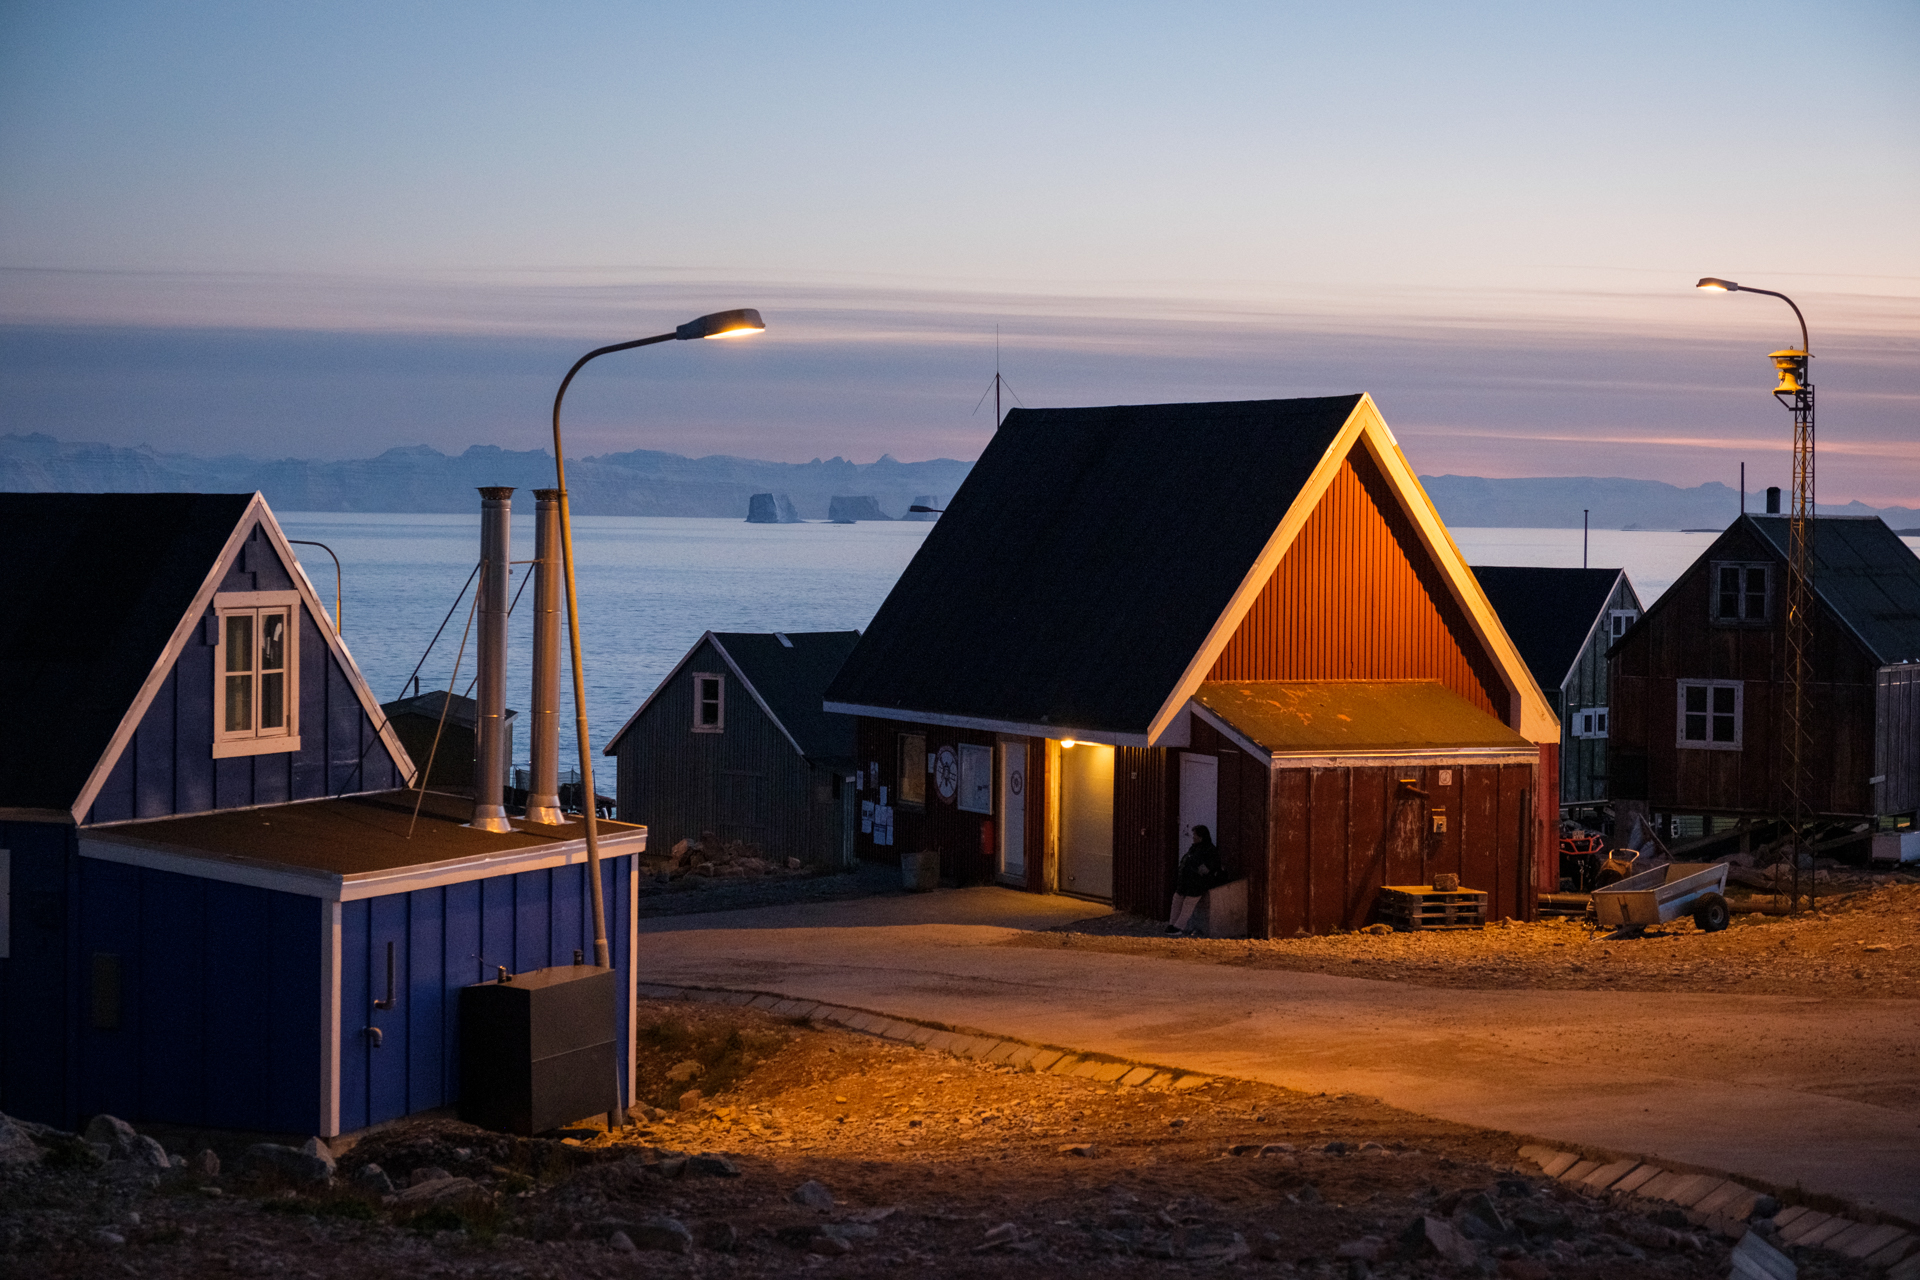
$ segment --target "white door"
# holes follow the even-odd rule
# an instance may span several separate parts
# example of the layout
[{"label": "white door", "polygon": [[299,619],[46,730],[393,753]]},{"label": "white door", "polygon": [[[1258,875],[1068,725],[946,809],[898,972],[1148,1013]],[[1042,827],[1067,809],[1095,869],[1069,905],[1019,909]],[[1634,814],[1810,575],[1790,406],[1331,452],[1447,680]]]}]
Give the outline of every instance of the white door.
[{"label": "white door", "polygon": [[1217,820],[1218,782],[1218,761],[1216,757],[1182,752],[1180,756],[1179,852],[1183,855],[1194,839],[1193,828],[1196,824],[1206,826],[1217,844],[1219,839]]},{"label": "white door", "polygon": [[1060,888],[1066,893],[1109,900],[1112,896],[1114,747],[1080,742],[1061,751]]},{"label": "white door", "polygon": [[1000,753],[999,787],[1000,791],[1000,854],[999,871],[1002,876],[1018,879],[1025,877],[1024,847],[1026,795],[1027,742],[1025,738],[1003,737],[999,739]]}]

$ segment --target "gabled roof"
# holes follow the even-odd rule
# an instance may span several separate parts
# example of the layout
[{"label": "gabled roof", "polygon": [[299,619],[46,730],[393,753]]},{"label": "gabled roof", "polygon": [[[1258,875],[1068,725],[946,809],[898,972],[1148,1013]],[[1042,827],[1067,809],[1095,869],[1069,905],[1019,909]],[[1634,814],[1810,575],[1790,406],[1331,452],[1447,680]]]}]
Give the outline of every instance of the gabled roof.
[{"label": "gabled roof", "polygon": [[1011,411],[827,691],[830,710],[1144,746],[1167,739],[1179,716],[1353,448],[1366,447],[1379,464],[1453,594],[1510,686],[1522,729],[1539,741],[1557,740],[1557,723],[1368,396],[1351,395],[1285,400]]},{"label": "gabled roof", "polygon": [[1195,712],[1260,755],[1324,757],[1515,754],[1536,757],[1538,748],[1512,729],[1436,681],[1267,681],[1203,683],[1194,698]]},{"label": "gabled roof", "polygon": [[1543,689],[1559,689],[1575,665],[1625,570],[1500,566],[1485,566],[1472,569],[1515,645]]},{"label": "gabled roof", "polygon": [[[209,605],[224,567],[258,522],[290,572],[299,564],[261,495],[6,493],[0,502],[0,594],[0,689],[5,689],[7,731],[0,734],[0,807],[78,821],[88,808]],[[403,774],[412,767],[303,572],[291,572],[305,603]]]},{"label": "gabled roof", "polygon": [[825,711],[822,706],[825,690],[860,637],[858,630],[833,632],[705,633],[659,684],[608,743],[602,754],[614,755],[622,738],[705,644],[711,644],[739,682],[802,757],[818,760],[849,758],[854,754],[854,726],[851,718]]},{"label": "gabled roof", "polygon": [[[1819,516],[1814,523],[1814,591],[1881,664],[1920,659],[1920,559],[1878,516],[1862,517]],[[1784,565],[1790,551],[1790,521],[1787,516],[1741,516],[1774,550]]]},{"label": "gabled roof", "polygon": [[[440,690],[429,690],[422,693],[382,704],[382,710],[390,720],[409,715],[439,722],[444,714],[445,724],[472,730],[478,722],[478,702],[473,698]],[[516,719],[519,711],[509,708],[504,711],[504,720],[510,721]]]}]

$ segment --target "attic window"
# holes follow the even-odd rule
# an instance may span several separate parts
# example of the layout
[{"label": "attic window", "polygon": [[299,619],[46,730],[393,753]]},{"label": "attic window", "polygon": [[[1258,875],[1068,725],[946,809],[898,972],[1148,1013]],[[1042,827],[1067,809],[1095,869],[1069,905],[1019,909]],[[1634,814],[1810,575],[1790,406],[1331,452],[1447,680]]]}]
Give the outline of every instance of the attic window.
[{"label": "attic window", "polygon": [[693,674],[694,694],[694,714],[692,730],[697,733],[720,733],[724,731],[724,675],[697,672]]},{"label": "attic window", "polygon": [[1611,610],[1609,616],[1609,638],[1615,640],[1623,636],[1625,632],[1639,618],[1639,612],[1632,610]]},{"label": "attic window", "polygon": [[1712,562],[1709,603],[1711,620],[1717,625],[1762,625],[1770,616],[1772,575],[1770,565]]},{"label": "attic window", "polygon": [[214,758],[295,751],[299,750],[298,592],[222,592],[215,596]]}]

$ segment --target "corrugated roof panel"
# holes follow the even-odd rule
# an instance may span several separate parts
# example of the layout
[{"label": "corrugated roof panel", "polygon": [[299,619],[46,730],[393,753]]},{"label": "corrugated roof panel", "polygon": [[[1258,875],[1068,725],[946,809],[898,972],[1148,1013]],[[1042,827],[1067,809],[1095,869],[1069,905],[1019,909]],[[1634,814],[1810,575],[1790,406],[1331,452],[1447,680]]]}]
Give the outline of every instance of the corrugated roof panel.
[{"label": "corrugated roof panel", "polygon": [[[1814,524],[1814,584],[1816,592],[1857,635],[1882,664],[1920,659],[1920,559],[1879,517],[1819,517]],[[1790,520],[1784,516],[1750,516],[1746,517],[1785,561],[1790,543]]]}]

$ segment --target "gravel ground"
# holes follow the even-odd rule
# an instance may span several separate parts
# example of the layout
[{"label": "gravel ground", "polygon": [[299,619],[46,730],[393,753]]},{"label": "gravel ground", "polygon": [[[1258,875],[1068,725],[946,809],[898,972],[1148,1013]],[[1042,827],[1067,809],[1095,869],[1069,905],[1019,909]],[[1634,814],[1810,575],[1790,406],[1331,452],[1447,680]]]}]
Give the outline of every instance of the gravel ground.
[{"label": "gravel ground", "polygon": [[638,909],[640,919],[864,897],[903,894],[898,868],[863,862],[853,871],[830,873],[780,873],[748,878],[714,878],[694,874],[663,880],[652,874],[641,880]]},{"label": "gravel ground", "polygon": [[1163,923],[1119,913],[1014,938],[1003,945],[1056,948],[1062,945],[1198,962],[1325,973],[1451,988],[1718,992],[1920,999],[1920,885],[1895,883],[1864,888],[1822,900],[1817,911],[1795,915],[1736,914],[1729,928],[1716,934],[1699,931],[1688,917],[1633,938],[1600,932],[1578,921],[1498,922],[1482,930],[1395,933],[1381,925],[1353,933],[1275,940],[1221,940],[1165,936]]},{"label": "gravel ground", "polygon": [[[619,1140],[583,1130],[566,1139],[511,1139],[447,1121],[416,1121],[372,1134],[342,1154],[332,1186],[291,1186],[279,1178],[94,1165],[77,1143],[48,1138],[56,1157],[0,1173],[0,1273],[10,1277],[386,1276],[536,1277],[844,1275],[1053,1276],[1090,1267],[1118,1275],[1217,1272],[1286,1276],[1724,1277],[1730,1245],[1668,1206],[1587,1196],[1514,1169],[1516,1139],[1409,1114],[1362,1097],[1313,1095],[1225,1080],[1152,1091],[1014,1071],[732,1007],[649,1002],[640,1007],[648,1121]],[[1863,1267],[1818,1250],[1799,1250],[1800,1274],[1810,1280],[1865,1275]],[[398,1201],[366,1186],[370,1162],[408,1193]]]}]

